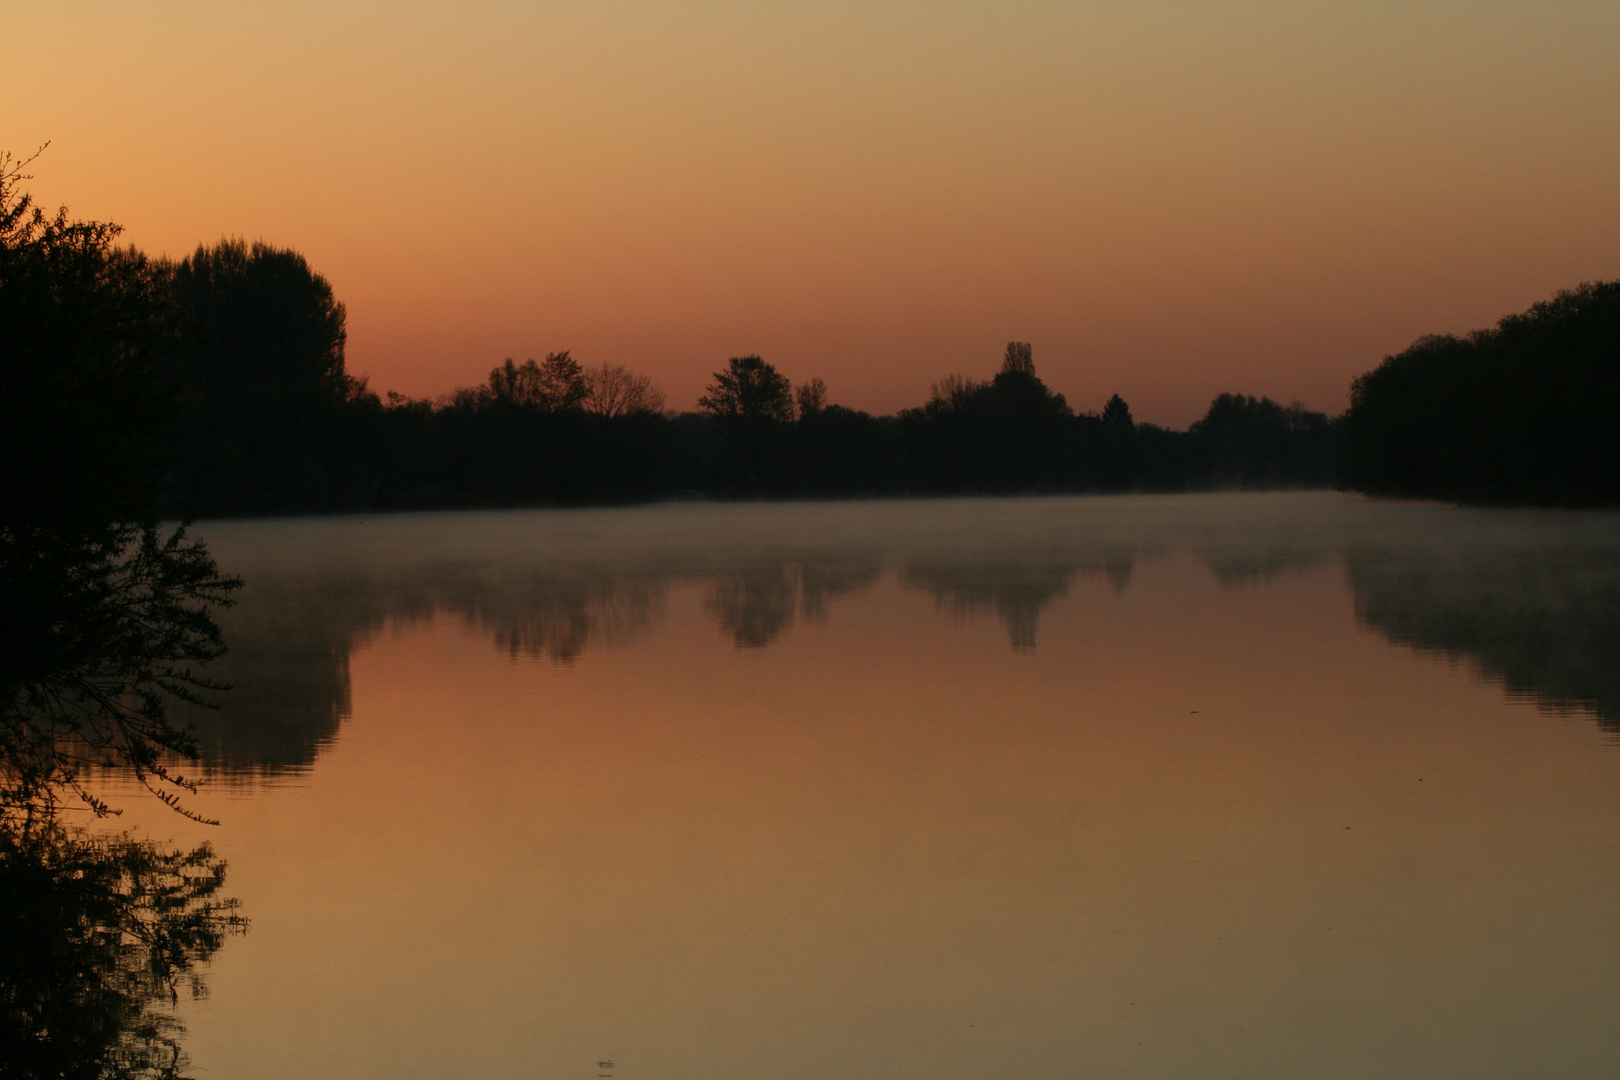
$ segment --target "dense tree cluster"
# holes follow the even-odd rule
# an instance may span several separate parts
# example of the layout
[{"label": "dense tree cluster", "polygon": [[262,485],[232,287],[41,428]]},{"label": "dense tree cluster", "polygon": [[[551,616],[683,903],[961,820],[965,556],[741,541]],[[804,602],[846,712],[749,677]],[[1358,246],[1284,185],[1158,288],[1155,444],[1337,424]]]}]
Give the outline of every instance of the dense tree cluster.
[{"label": "dense tree cluster", "polygon": [[[166,292],[174,276],[133,252],[114,249],[117,227],[45,214],[19,189],[19,166],[0,154],[0,356],[7,388],[0,396],[0,454],[8,474],[0,489],[0,596],[4,597],[0,659],[0,809],[50,808],[63,791],[75,791],[98,812],[107,809],[80,782],[95,768],[126,768],[172,804],[193,785],[168,765],[174,755],[195,755],[191,736],[168,716],[168,703],[209,689],[199,670],[223,648],[209,609],[227,602],[237,583],[222,578],[203,546],[159,524],[165,495],[161,470],[172,419],[185,408],[179,394],[197,388],[164,375],[176,339]],[[342,374],[339,350],[326,374]]]},{"label": "dense tree cluster", "polygon": [[571,505],[699,495],[719,498],[1201,489],[1213,486],[1319,486],[1332,482],[1338,430],[1324,415],[1227,394],[1191,432],[1177,432],[1136,423],[1117,394],[1099,414],[1076,413],[1038,378],[1031,346],[1012,342],[995,377],[983,382],[958,375],[939,382],[925,405],[884,418],[832,404],[819,377],[797,385],[759,355],[735,357],[716,373],[696,413],[666,414],[663,395],[648,378],[617,365],[584,367],[566,351],[520,362],[508,358],[481,383],[430,401],[373,393],[343,367],[344,313],[327,283],[294,252],[228,241],[174,264],[151,263],[147,273],[168,306],[169,368],[184,409],[167,476],[175,509],[201,514],[510,505]]},{"label": "dense tree cluster", "polygon": [[1354,381],[1346,426],[1346,484],[1374,494],[1427,496],[1457,501],[1508,504],[1587,505],[1620,503],[1620,282],[1583,285],[1467,336],[1427,336]]}]

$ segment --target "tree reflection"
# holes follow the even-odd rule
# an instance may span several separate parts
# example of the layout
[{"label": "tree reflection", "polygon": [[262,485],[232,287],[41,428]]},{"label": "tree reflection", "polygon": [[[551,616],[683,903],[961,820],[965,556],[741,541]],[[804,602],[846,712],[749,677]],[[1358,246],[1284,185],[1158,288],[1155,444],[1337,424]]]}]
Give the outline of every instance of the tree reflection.
[{"label": "tree reflection", "polygon": [[437,564],[371,573],[328,568],[256,569],[239,605],[217,617],[231,650],[210,669],[232,689],[225,709],[176,706],[176,715],[192,726],[204,763],[230,776],[275,775],[305,770],[334,738],[351,710],[350,656],[378,633],[431,620],[440,613],[457,617],[489,634],[499,649],[511,656],[570,664],[592,646],[624,644],[643,632],[662,611],[668,576],[624,567],[558,568],[500,575],[483,566]]},{"label": "tree reflection", "polygon": [[176,704],[176,718],[191,726],[203,763],[231,774],[277,774],[306,768],[335,737],[341,723],[350,713],[350,658],[353,651],[390,622],[403,622],[432,613],[432,602],[417,602],[409,594],[379,591],[372,581],[338,574],[293,577],[255,574],[244,592],[244,602],[215,616],[231,649],[210,667],[215,677],[232,688],[222,709]]},{"label": "tree reflection", "polygon": [[566,665],[580,657],[590,644],[624,645],[644,631],[663,608],[664,583],[632,571],[617,575],[592,571],[577,574],[539,573],[495,586],[482,582],[441,592],[439,604],[491,633],[498,648],[512,657],[543,658]]},{"label": "tree reflection", "polygon": [[960,617],[983,611],[992,612],[1005,623],[1013,651],[1022,654],[1034,653],[1041,612],[1067,595],[1076,577],[1104,576],[1116,592],[1123,592],[1133,574],[1135,562],[1132,552],[1102,554],[1094,553],[1054,561],[1049,554],[1031,557],[1028,561],[925,563],[909,565],[901,576],[904,583],[927,591],[941,607]]},{"label": "tree reflection", "polygon": [[199,969],[229,934],[245,928],[235,901],[221,896],[225,865],[206,844],[187,851],[66,825],[64,796],[74,792],[97,818],[117,813],[88,785],[112,772],[131,776],[188,818],[207,820],[180,804],[175,789],[195,793],[197,784],[177,771],[175,759],[197,756],[192,734],[170,707],[175,701],[201,707],[198,691],[218,689],[195,670],[219,655],[222,645],[206,604],[224,602],[235,583],[220,578],[204,549],[177,532],[164,541],[155,528],[120,531],[102,545],[68,542],[39,530],[0,529],[0,594],[7,597],[4,622],[10,646],[0,662],[0,1076],[31,1078],[179,1077],[187,1065],[174,1008],[183,990],[196,997],[204,991]]},{"label": "tree reflection", "polygon": [[706,605],[716,617],[722,631],[732,636],[738,647],[759,648],[772,643],[801,615],[816,622],[824,618],[831,600],[871,587],[882,571],[882,563],[875,559],[837,557],[760,562],[717,571]]},{"label": "tree reflection", "polygon": [[1011,563],[986,566],[921,565],[908,567],[902,579],[908,584],[926,590],[940,606],[961,617],[981,611],[992,611],[1006,623],[1013,651],[1020,653],[1034,652],[1040,614],[1047,606],[1067,594],[1078,568],[1071,565],[1024,565]]},{"label": "tree reflection", "polygon": [[722,575],[714,584],[706,605],[715,615],[722,630],[732,635],[738,647],[760,648],[775,640],[794,620],[799,600],[798,581],[792,567],[785,564],[750,566],[737,572]]},{"label": "tree reflection", "polygon": [[182,852],[126,836],[98,836],[51,819],[13,818],[0,821],[0,991],[4,1076],[20,1078],[162,1078],[182,1076],[188,1062],[180,1041],[185,1031],[174,1013],[181,994],[201,998],[206,990],[200,971],[229,935],[246,929],[236,901],[221,895],[226,866],[206,844]]},{"label": "tree reflection", "polygon": [[[1285,500],[1103,501],[1097,504],[996,506],[1001,518],[977,525],[983,506],[921,505],[926,527],[906,534],[900,507],[838,509],[826,537],[777,527],[763,539],[746,532],[800,510],[716,510],[696,517],[604,519],[600,526],[558,517],[578,534],[546,550],[497,538],[480,548],[472,532],[434,520],[439,546],[422,546],[415,519],[399,519],[398,530],[346,534],[343,562],[324,539],[294,558],[284,553],[292,529],[249,534],[262,546],[231,558],[251,582],[240,604],[219,617],[232,651],[215,670],[233,689],[225,710],[189,712],[206,765],[229,776],[309,767],[349,713],[349,655],[379,632],[442,616],[462,619],[506,655],[570,665],[595,649],[632,642],[659,622],[674,590],[693,588],[716,631],[743,650],[767,649],[795,624],[823,620],[834,606],[884,580],[926,593],[947,616],[995,618],[1015,653],[1035,653],[1050,612],[1092,577],[1125,594],[1149,558],[1193,558],[1207,566],[1223,589],[1269,590],[1298,572],[1343,565],[1359,618],[1393,641],[1475,663],[1490,677],[1548,707],[1586,710],[1620,730],[1620,685],[1609,655],[1620,631],[1620,519],[1566,514],[1530,520],[1512,513],[1345,501],[1298,506]],[[532,529],[539,516],[505,522],[502,527]],[[881,526],[857,529],[870,514]]]},{"label": "tree reflection", "polygon": [[1553,551],[1516,547],[1351,552],[1345,562],[1358,617],[1398,644],[1476,664],[1486,677],[1554,712],[1587,711],[1608,731],[1620,733],[1620,663],[1616,659],[1616,644],[1620,642],[1620,553],[1613,550]]},{"label": "tree reflection", "polygon": [[1327,554],[1274,549],[1254,551],[1216,550],[1205,555],[1207,564],[1221,586],[1226,589],[1236,589],[1270,584],[1284,574],[1325,565]]}]

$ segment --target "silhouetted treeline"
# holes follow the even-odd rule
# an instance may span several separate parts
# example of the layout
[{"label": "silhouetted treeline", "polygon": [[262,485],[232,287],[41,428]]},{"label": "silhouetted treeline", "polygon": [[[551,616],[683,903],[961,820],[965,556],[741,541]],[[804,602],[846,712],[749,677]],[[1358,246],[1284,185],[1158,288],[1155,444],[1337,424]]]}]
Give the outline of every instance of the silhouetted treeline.
[{"label": "silhouetted treeline", "polygon": [[1581,285],[1467,337],[1427,336],[1354,381],[1347,421],[1346,484],[1369,493],[1434,497],[1467,502],[1508,504],[1587,505],[1620,503],[1620,282]]},{"label": "silhouetted treeline", "polygon": [[647,379],[618,366],[582,367],[568,352],[494,368],[486,382],[430,401],[375,393],[344,369],[345,314],[328,283],[295,252],[230,240],[173,263],[141,260],[154,290],[166,298],[164,368],[175,389],[179,412],[165,482],[174,512],[203,515],[442,507],[619,503],[682,496],[730,498],[1158,490],[1332,485],[1339,455],[1337,426],[1324,415],[1240,395],[1220,395],[1205,418],[1184,433],[1137,423],[1117,395],[1099,414],[1077,413],[1038,378],[1028,344],[1010,344],[1000,371],[985,382],[958,376],[938,383],[926,404],[882,418],[831,403],[819,378],[798,386],[757,355],[733,358],[714,378],[696,413],[664,413],[662,395]]}]

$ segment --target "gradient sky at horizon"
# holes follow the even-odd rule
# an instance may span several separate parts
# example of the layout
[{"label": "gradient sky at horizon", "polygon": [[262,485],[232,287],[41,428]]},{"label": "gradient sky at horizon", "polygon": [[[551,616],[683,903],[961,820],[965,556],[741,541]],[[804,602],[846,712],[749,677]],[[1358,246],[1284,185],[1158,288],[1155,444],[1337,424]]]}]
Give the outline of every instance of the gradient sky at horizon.
[{"label": "gradient sky at horizon", "polygon": [[330,280],[349,311],[349,366],[380,388],[426,396],[480,380],[498,360],[569,348],[582,363],[620,362],[652,374],[687,409],[725,357],[757,351],[797,381],[822,376],[834,401],[882,413],[920,402],[943,374],[989,375],[1009,339],[1032,341],[1039,374],[1083,411],[1121,392],[1140,419],[1183,427],[1225,389],[1341,410],[1350,378],[1423,333],[1468,331],[1582,281],[1620,276],[1620,5],[1593,2],[1229,3],[730,2],[328,3],[33,4],[7,10],[10,56],[0,147],[21,155],[51,139],[28,187],[44,203],[125,225],[128,242],[171,256],[230,235],[297,248]]}]

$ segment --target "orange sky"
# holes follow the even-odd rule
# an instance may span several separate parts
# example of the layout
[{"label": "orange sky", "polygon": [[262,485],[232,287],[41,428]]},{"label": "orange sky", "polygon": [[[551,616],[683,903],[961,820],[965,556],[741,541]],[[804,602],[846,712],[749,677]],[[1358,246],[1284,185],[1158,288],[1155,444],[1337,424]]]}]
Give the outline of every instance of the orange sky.
[{"label": "orange sky", "polygon": [[1227,388],[1340,410],[1350,377],[1423,333],[1469,330],[1583,280],[1620,277],[1620,6],[1605,2],[1406,4],[828,2],[761,5],[723,2],[325,3],[39,4],[6,11],[8,54],[0,146],[23,154],[52,139],[30,186],[43,201],[125,224],[130,242],[172,255],[231,234],[298,248],[329,278],[349,309],[350,365],[380,388],[427,395],[481,379],[498,360],[568,348],[583,362],[618,361],[653,374],[684,409],[727,356],[758,351],[796,380],[822,376],[834,401],[881,412],[920,402],[944,373],[990,374],[1007,339],[1032,341],[1039,373],[1083,410],[1120,391],[1140,418],[1181,427]]}]

